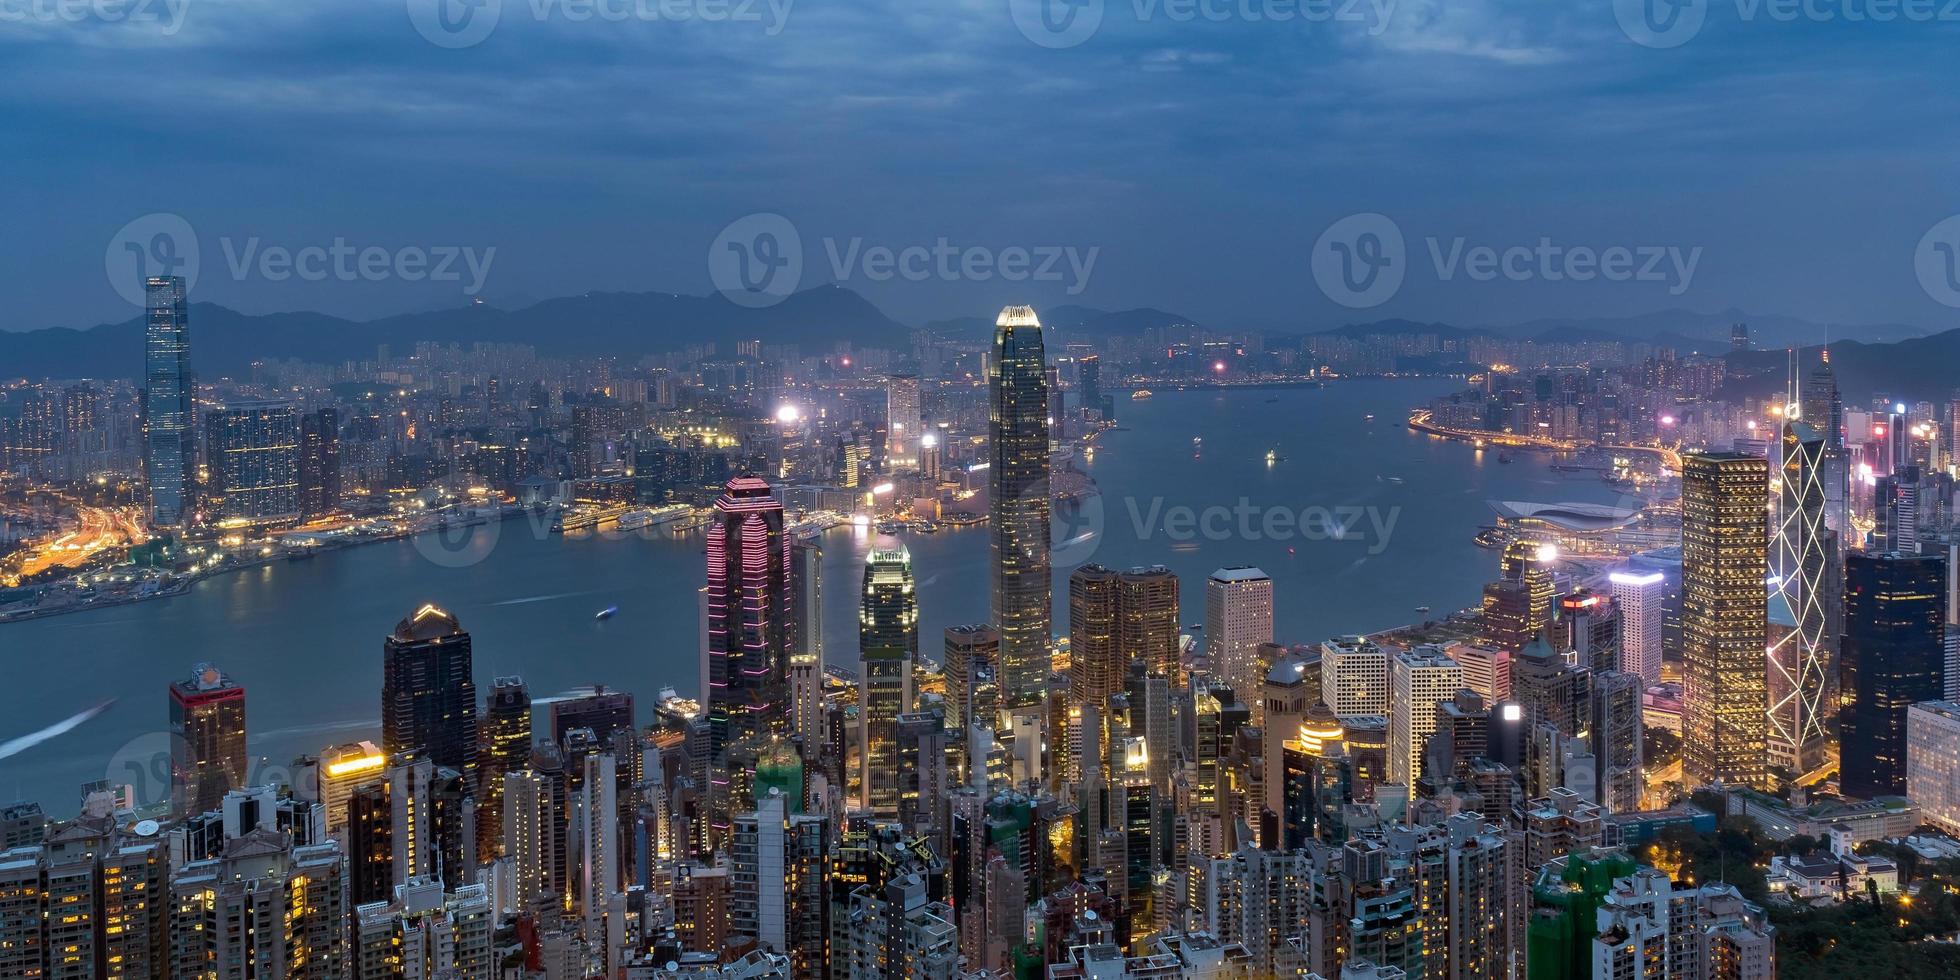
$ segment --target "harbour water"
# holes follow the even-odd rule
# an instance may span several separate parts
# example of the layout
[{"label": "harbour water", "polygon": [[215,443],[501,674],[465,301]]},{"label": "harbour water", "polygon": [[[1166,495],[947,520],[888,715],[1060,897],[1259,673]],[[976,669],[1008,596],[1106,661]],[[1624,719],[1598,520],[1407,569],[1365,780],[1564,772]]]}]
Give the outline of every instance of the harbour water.
[{"label": "harbour water", "polygon": [[[702,540],[698,532],[559,536],[520,518],[451,551],[425,540],[379,543],[200,581],[183,596],[0,626],[0,657],[10,682],[0,687],[0,741],[16,750],[0,761],[0,801],[31,798],[59,817],[74,812],[82,782],[109,777],[154,796],[157,755],[168,756],[166,685],[199,661],[216,662],[247,688],[249,743],[262,779],[279,778],[294,756],[340,742],[378,737],[381,644],[396,621],[426,601],[452,611],[473,635],[477,684],[485,692],[496,675],[521,674],[540,698],[598,682],[637,694],[643,715],[661,687],[698,694]],[[1282,642],[1313,642],[1335,634],[1377,630],[1469,605],[1495,570],[1496,556],[1473,545],[1472,535],[1494,519],[1487,500],[1616,502],[1611,486],[1552,471],[1545,457],[1525,452],[1503,465],[1494,453],[1406,430],[1406,410],[1456,386],[1445,380],[1342,381],[1324,388],[1167,390],[1118,405],[1120,429],[1105,433],[1081,466],[1100,486],[1100,495],[1057,516],[1055,629],[1066,632],[1066,576],[1079,563],[1167,565],[1181,576],[1184,622],[1202,622],[1204,577],[1223,565],[1258,564],[1275,579],[1277,635]],[[921,652],[936,658],[943,627],[988,619],[987,534],[982,526],[906,536],[921,599]],[[832,664],[855,665],[856,592],[875,533],[845,526],[823,535],[826,657]],[[110,708],[63,731],[63,723],[110,698]]]}]

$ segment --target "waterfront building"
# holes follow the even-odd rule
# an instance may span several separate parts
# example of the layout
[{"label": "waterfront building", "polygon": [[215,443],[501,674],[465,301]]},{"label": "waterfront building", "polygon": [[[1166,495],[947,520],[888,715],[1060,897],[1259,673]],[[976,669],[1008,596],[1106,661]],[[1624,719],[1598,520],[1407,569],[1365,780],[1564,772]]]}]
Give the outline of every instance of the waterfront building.
[{"label": "waterfront building", "polygon": [[894,471],[917,470],[919,463],[920,441],[924,434],[921,413],[919,377],[915,374],[891,374],[886,381],[887,419],[886,466]]},{"label": "waterfront building", "polygon": [[1696,785],[1720,781],[1762,788],[1769,786],[1767,747],[1768,721],[1764,653],[1767,649],[1768,465],[1764,459],[1736,452],[1688,454],[1682,464],[1683,555],[1683,636],[1685,662],[1684,775]]},{"label": "waterfront building", "polygon": [[206,413],[205,457],[209,476],[204,510],[207,521],[224,526],[259,526],[297,521],[301,514],[300,473],[300,426],[298,408],[290,401],[234,401]]},{"label": "waterfront building", "polygon": [[1043,705],[1048,678],[1051,617],[1050,549],[1049,438],[1047,375],[1041,326],[1031,306],[1009,306],[998,316],[989,368],[989,475],[991,598],[992,624],[1001,631],[1002,649],[999,671],[1004,699],[1011,710]]},{"label": "waterfront building", "polygon": [[171,769],[171,814],[181,817],[217,810],[227,792],[246,785],[249,770],[246,746],[246,689],[210,663],[195,664],[189,676],[170,685]]},{"label": "waterfront building", "polygon": [[1387,715],[1390,707],[1388,652],[1371,640],[1358,635],[1326,640],[1321,644],[1321,667],[1323,698],[1337,715]]},{"label": "waterfront building", "polygon": [[1858,763],[1844,766],[1839,780],[1843,793],[1864,798],[1905,794],[1907,770],[1907,711],[1913,703],[1940,700],[1944,696],[1946,568],[1942,554],[1852,553],[1846,557],[1846,629],[1840,654],[1841,722],[1841,755]]},{"label": "waterfront building", "polygon": [[299,508],[302,518],[311,519],[331,514],[338,510],[342,491],[339,418],[338,409],[327,407],[304,414],[300,420],[300,441],[298,459],[298,486]]},{"label": "waterfront building", "polygon": [[195,382],[191,366],[186,287],[183,277],[169,276],[146,279],[146,366],[142,408],[145,476],[149,486],[151,523],[158,528],[174,528],[186,524],[193,510],[196,457],[194,418]]},{"label": "waterfront building", "polygon": [[698,768],[708,783],[710,842],[719,847],[734,813],[746,810],[755,759],[769,736],[785,734],[788,724],[788,671],[794,634],[789,576],[791,541],[785,532],[783,509],[764,480],[740,476],[728,482],[707,528],[706,650],[704,758]]},{"label": "waterfront building", "polygon": [[471,639],[456,617],[432,604],[425,604],[400,621],[384,642],[382,702],[382,751],[391,758],[406,761],[425,759],[438,766],[448,767],[474,781],[477,766],[478,734]]},{"label": "waterfront building", "polygon": [[1272,579],[1258,567],[1221,567],[1207,579],[1205,595],[1205,627],[1206,655],[1210,673],[1247,701],[1253,712],[1252,724],[1263,724],[1263,704],[1255,694],[1270,665],[1262,662],[1258,651],[1274,641]]}]

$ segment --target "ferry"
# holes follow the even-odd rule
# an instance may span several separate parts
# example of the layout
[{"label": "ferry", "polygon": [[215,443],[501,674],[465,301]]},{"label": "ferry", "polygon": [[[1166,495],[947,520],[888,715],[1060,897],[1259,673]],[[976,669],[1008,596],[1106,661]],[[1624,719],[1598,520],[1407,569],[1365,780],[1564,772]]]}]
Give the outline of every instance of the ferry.
[{"label": "ferry", "polygon": [[1147,389],[1137,389],[1131,393],[1131,400],[1141,400],[1153,397],[1153,392]]},{"label": "ferry", "polygon": [[660,507],[628,511],[618,518],[618,526],[626,531],[662,525],[676,521],[692,513],[693,508],[685,504],[671,504]]},{"label": "ferry", "polygon": [[619,610],[619,606],[610,606],[596,613],[594,618],[601,621],[609,619],[616,615]]},{"label": "ferry", "polygon": [[1269,449],[1265,455],[1265,461],[1268,466],[1275,464],[1280,458],[1275,450]]}]

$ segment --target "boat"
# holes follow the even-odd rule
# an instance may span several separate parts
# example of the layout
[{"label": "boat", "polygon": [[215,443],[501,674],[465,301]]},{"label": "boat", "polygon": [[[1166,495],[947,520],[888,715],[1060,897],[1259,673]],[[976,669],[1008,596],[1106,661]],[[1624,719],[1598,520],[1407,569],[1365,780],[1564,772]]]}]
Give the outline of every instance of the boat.
[{"label": "boat", "polygon": [[1431,607],[1425,605],[1416,607],[1415,611],[1419,614],[1426,615],[1431,612]]},{"label": "boat", "polygon": [[1405,484],[1406,479],[1398,476],[1382,476],[1378,478],[1384,482],[1397,485]]},{"label": "boat", "polygon": [[596,613],[594,618],[601,621],[609,619],[616,615],[619,610],[619,606],[610,606]]},{"label": "boat", "polygon": [[1154,393],[1147,389],[1138,389],[1132,392],[1130,396],[1132,400],[1141,400],[1151,398]]},{"label": "boat", "polygon": [[1364,421],[1369,422],[1373,422],[1375,419],[1375,415],[1371,413],[1364,416]]},{"label": "boat", "polygon": [[1268,450],[1265,456],[1265,461],[1268,465],[1272,465],[1278,461],[1279,457],[1276,450]]}]

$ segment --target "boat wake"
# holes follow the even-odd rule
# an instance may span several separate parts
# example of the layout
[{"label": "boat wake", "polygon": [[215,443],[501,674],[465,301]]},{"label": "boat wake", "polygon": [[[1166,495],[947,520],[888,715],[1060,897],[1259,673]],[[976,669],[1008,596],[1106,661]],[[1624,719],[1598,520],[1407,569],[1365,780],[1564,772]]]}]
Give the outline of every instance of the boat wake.
[{"label": "boat wake", "polygon": [[534,603],[594,594],[599,590],[587,590],[587,591],[531,596],[511,599],[490,603],[493,606],[507,606]]},{"label": "boat wake", "polygon": [[116,702],[113,698],[101,702],[71,717],[35,732],[0,743],[0,760],[6,759],[72,731],[88,721],[100,715]]}]

